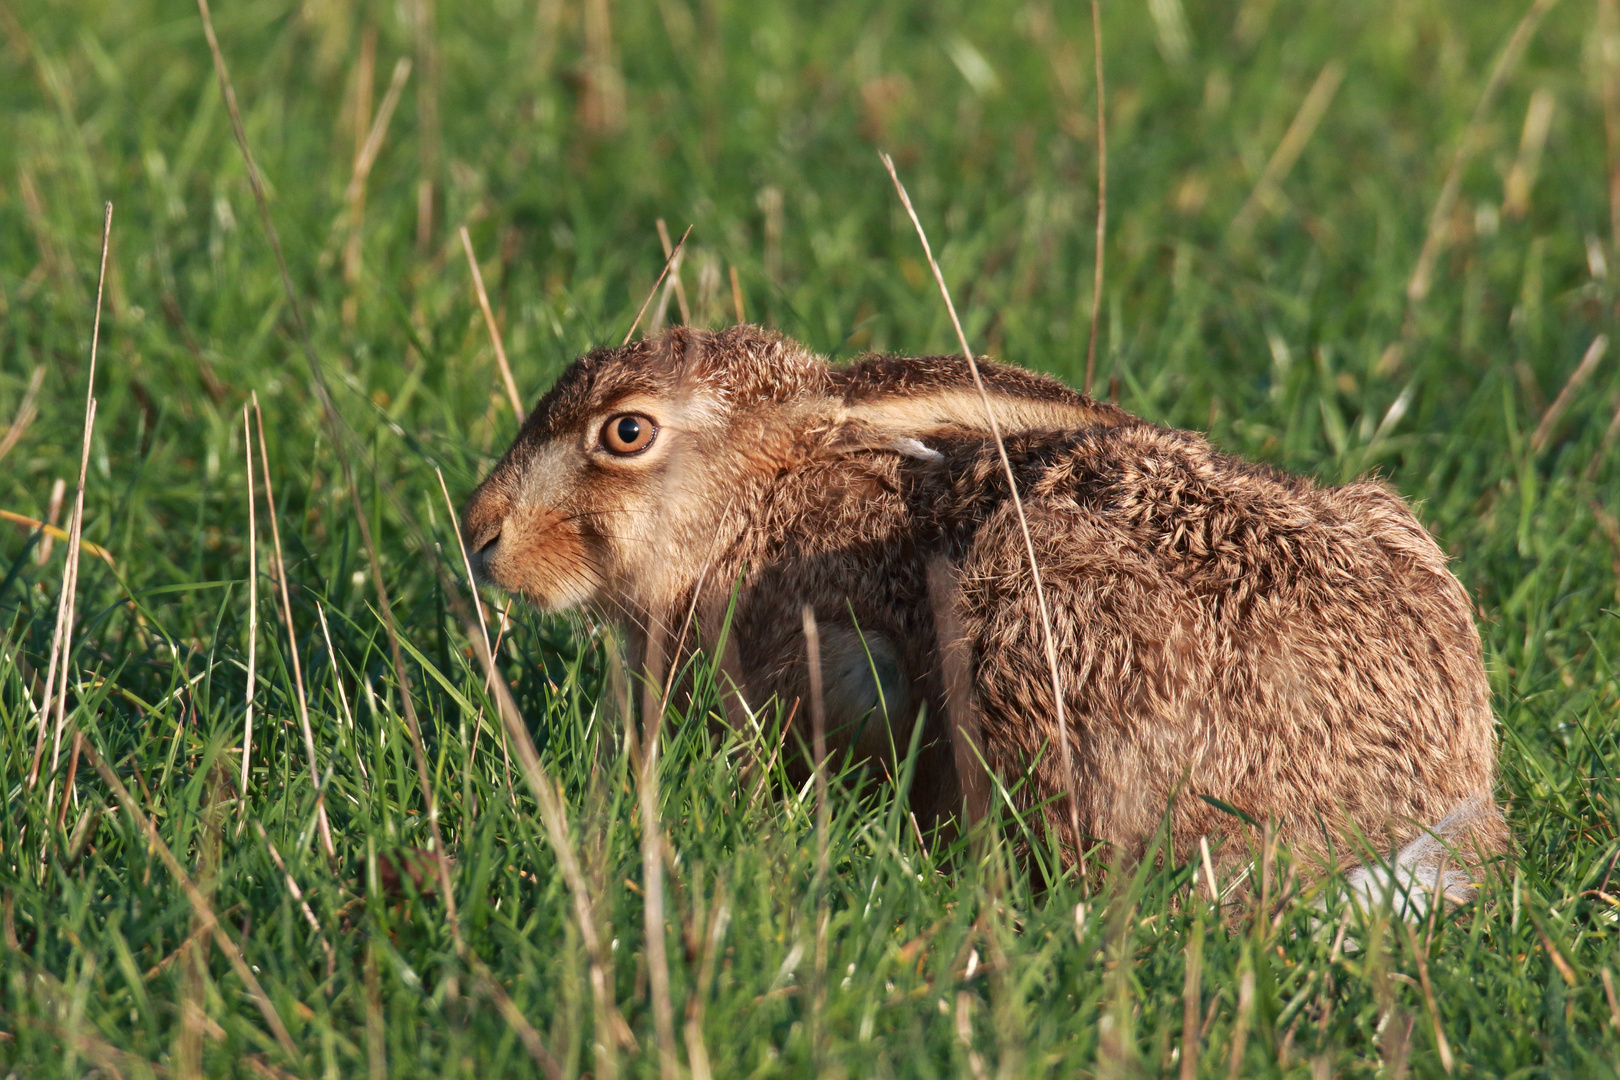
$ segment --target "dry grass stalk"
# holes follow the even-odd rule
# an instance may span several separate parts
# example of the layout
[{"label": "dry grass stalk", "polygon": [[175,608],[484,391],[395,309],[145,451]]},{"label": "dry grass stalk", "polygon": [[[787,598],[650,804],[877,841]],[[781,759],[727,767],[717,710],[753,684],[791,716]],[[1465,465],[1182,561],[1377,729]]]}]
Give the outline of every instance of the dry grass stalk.
[{"label": "dry grass stalk", "polygon": [[1620,4],[1615,0],[1597,0],[1597,30],[1601,93],[1607,147],[1607,185],[1611,219],[1611,233],[1614,249],[1620,252]]},{"label": "dry grass stalk", "polygon": [[781,252],[784,227],[784,196],[780,187],[772,184],[761,188],[755,200],[763,215],[763,261],[766,278],[772,282],[781,282]]},{"label": "dry grass stalk", "polygon": [[[57,539],[68,541],[71,537],[69,531],[61,528],[49,521],[43,521],[10,511],[0,510],[0,518],[42,533],[44,538],[41,547],[48,557],[49,551],[44,543]],[[116,569],[116,563],[112,555],[103,547],[81,538],[78,544],[79,550],[100,558],[110,567]],[[57,502],[56,510],[60,510],[60,498],[58,494],[58,487],[65,490],[65,486],[61,480],[57,480],[53,490],[53,497]]]},{"label": "dry grass stalk", "polygon": [[255,820],[254,825],[278,870],[283,876],[289,892],[298,905],[305,920],[320,938],[323,949],[327,957],[329,977],[335,969],[335,952],[318,919],[309,905],[302,891],[286,866],[282,857],[260,822]]},{"label": "dry grass stalk", "polygon": [[[55,669],[56,685],[54,735],[49,771],[53,776],[57,767],[65,723],[65,707],[68,690],[68,670],[72,651],[73,627],[76,616],[76,598],[82,538],[84,492],[90,446],[97,409],[97,402],[92,398],[88,404],[81,455],[80,477],[68,534],[68,546],[59,611],[59,628],[60,642],[59,663]],[[45,706],[48,711],[52,706],[50,681],[48,677]],[[47,804],[53,800],[54,781],[48,789]]]},{"label": "dry grass stalk", "polygon": [[[317,600],[316,605],[318,620],[322,630],[323,640],[332,664],[334,687],[337,693],[346,726],[353,730],[355,725],[352,712],[335,662],[336,656],[322,605]],[[364,775],[364,766],[362,762],[361,768]]]},{"label": "dry grass stalk", "polygon": [[1252,964],[1246,964],[1240,978],[1237,1010],[1229,1059],[1228,1080],[1234,1080],[1241,1075],[1253,1010],[1256,980]]},{"label": "dry grass stalk", "polygon": [[1574,969],[1544,929],[1537,926],[1537,933],[1549,958],[1568,986],[1572,988],[1578,985],[1579,979]]},{"label": "dry grass stalk", "polygon": [[[1444,1032],[1433,991],[1426,961],[1426,946],[1419,942],[1411,922],[1401,920],[1418,969],[1421,987],[1431,1020],[1438,1054],[1443,1068],[1448,1075],[1453,1074],[1455,1066],[1452,1052]],[[1437,894],[1432,899],[1433,909],[1437,910],[1444,898]]]},{"label": "dry grass stalk", "polygon": [[1609,1006],[1611,1026],[1620,1031],[1620,997],[1617,996],[1613,974],[1610,968],[1606,966],[1601,971],[1601,977],[1608,1006]]},{"label": "dry grass stalk", "polygon": [[1192,935],[1186,947],[1186,968],[1184,981],[1183,1028],[1180,1061],[1180,1080],[1196,1080],[1200,1050],[1201,978],[1204,924],[1200,921],[1195,924]]},{"label": "dry grass stalk", "polygon": [[1532,193],[1556,104],[1556,98],[1550,89],[1542,87],[1532,93],[1526,114],[1517,157],[1505,181],[1505,189],[1502,211],[1503,216],[1510,219],[1523,219],[1530,210]]},{"label": "dry grass stalk", "polygon": [[716,956],[730,919],[730,913],[725,883],[723,878],[717,885],[698,964],[697,980],[688,998],[684,1033],[688,1056],[688,1061],[693,1080],[712,1080],[712,1072],[702,1032],[707,998],[714,974]]},{"label": "dry grass stalk", "polygon": [[1552,404],[1547,408],[1530,439],[1531,453],[1540,453],[1551,436],[1557,424],[1581,387],[1587,380],[1605,355],[1609,342],[1607,335],[1599,334],[1590,344],[1577,368],[1573,371]]},{"label": "dry grass stalk", "polygon": [[736,323],[741,324],[746,322],[744,302],[738,274],[735,265],[730,265],[728,269]]},{"label": "dry grass stalk", "polygon": [[1231,223],[1230,230],[1234,237],[1240,240],[1247,237],[1276,198],[1279,186],[1296,163],[1342,83],[1346,70],[1343,62],[1336,58],[1328,61],[1323,67],[1245,202]]},{"label": "dry grass stalk", "polygon": [[[67,538],[68,546],[46,686],[39,722],[39,731],[28,781],[29,791],[37,784],[43,745],[44,727],[52,705],[53,683],[59,683],[59,698],[56,703],[56,719],[50,770],[54,774],[58,761],[64,717],[78,574],[85,486],[96,411],[94,392],[102,308],[113,207],[109,201],[105,206],[99,270],[87,383],[79,479]],[[53,800],[54,784],[48,789],[47,806]]]},{"label": "dry grass stalk", "polygon": [[[4,458],[15,446],[18,441],[37,416],[37,398],[43,382],[46,368],[39,364],[32,373],[14,419],[3,437],[0,437],[0,460]],[[63,482],[58,480],[59,486]]]},{"label": "dry grass stalk", "polygon": [[661,272],[621,342],[621,348],[629,342],[646,311],[670,270],[676,257],[682,250],[693,226],[689,225],[680,240],[668,256]]},{"label": "dry grass stalk", "polygon": [[432,243],[435,177],[439,169],[441,135],[438,105],[438,56],[434,0],[414,0],[412,11],[420,73],[417,89],[417,122],[420,174],[417,187],[417,220],[416,243],[419,254],[426,255]]},{"label": "dry grass stalk", "polygon": [[591,892],[581,864],[571,840],[565,806],[558,791],[546,771],[505,679],[501,676],[483,639],[473,634],[470,620],[463,620],[479,660],[493,689],[500,717],[518,757],[520,768],[540,809],[542,823],[573,902],[575,919],[591,965],[590,980],[595,1010],[595,1075],[603,1080],[613,1080],[619,1075],[615,1047],[622,1041],[630,1041],[628,1029],[618,1011],[606,973],[611,970],[610,958],[598,929]]},{"label": "dry grass stalk", "polygon": [[665,325],[669,302],[672,296],[674,287],[680,278],[681,265],[684,259],[684,251],[673,256],[670,265],[671,272],[658,296],[658,300],[649,323],[648,333],[655,336],[662,331]]},{"label": "dry grass stalk", "polygon": [[[638,802],[642,829],[642,889],[646,956],[662,1080],[678,1080],[680,1072],[676,1049],[666,941],[664,891],[664,848],[660,816],[658,766],[665,698],[659,691],[662,675],[665,622],[660,611],[649,618],[643,702],[644,743],[640,757]],[[627,719],[627,733],[634,734],[633,720]]]},{"label": "dry grass stalk", "polygon": [[1211,902],[1218,905],[1220,901],[1220,894],[1211,856],[1207,835],[1199,838],[1201,862],[1206,880]]},{"label": "dry grass stalk", "polygon": [[[977,363],[968,344],[939,266],[932,253],[926,234],[889,155],[880,154],[918,236],[941,294],[985,412],[987,423],[997,448],[1019,524],[1033,581],[1054,700],[1056,727],[1062,735],[1059,740],[1061,761],[1071,794],[1077,786],[1066,716],[1066,709],[1052,623],[1033,542],[1012,466]],[[1077,867],[1080,863],[1082,833],[1079,821],[1077,802],[1072,796],[1069,800],[1069,813]]]},{"label": "dry grass stalk", "polygon": [[1094,57],[1097,92],[1098,204],[1095,243],[1092,306],[1088,339],[1086,371],[1083,392],[1089,396],[1093,389],[1104,276],[1104,247],[1107,219],[1107,158],[1105,85],[1099,0],[1091,0],[1091,9],[1094,44]]},{"label": "dry grass stalk", "polygon": [[329,858],[335,857],[335,848],[325,807],[317,756],[307,709],[307,696],[304,683],[281,541],[279,537],[279,524],[268,461],[268,455],[261,412],[255,391],[251,397],[256,422],[260,460],[273,539],[272,563],[279,592],[282,619],[287,634],[289,659],[293,672],[299,721],[305,745],[313,789],[316,795],[316,818],[324,849]]},{"label": "dry grass stalk", "polygon": [[244,731],[241,758],[241,771],[239,789],[242,796],[242,811],[245,815],[249,787],[253,715],[256,684],[257,599],[258,566],[257,561],[256,501],[253,472],[252,432],[247,405],[243,405],[245,465],[248,499],[249,534],[247,544],[249,560],[248,589],[248,636]]},{"label": "dry grass stalk", "polygon": [[[42,535],[35,559],[36,565],[42,566],[48,561],[56,538],[65,540],[67,536],[66,531],[57,527],[61,509],[65,494],[65,480],[59,477],[54,480],[48,502],[44,521],[36,523],[32,518],[20,523],[40,530]],[[17,520],[8,512],[0,511],[0,516],[4,516],[8,520]]]},{"label": "dry grass stalk", "polygon": [[[376,26],[368,24],[362,32],[360,50],[355,69],[352,122],[355,145],[354,164],[358,165],[372,117],[377,37]],[[354,327],[358,314],[358,297],[355,290],[360,274],[362,256],[361,231],[357,223],[363,219],[364,209],[363,193],[356,199],[354,186],[351,181],[347,203],[348,230],[343,253],[343,277],[347,291],[342,303],[341,318],[345,326]]]},{"label": "dry grass stalk", "polygon": [[1413,304],[1422,303],[1430,291],[1435,266],[1450,237],[1449,224],[1467,166],[1481,147],[1489,114],[1501,89],[1517,65],[1544,17],[1559,0],[1534,0],[1498,56],[1452,160],[1430,216],[1423,245],[1406,288],[1407,299]]},{"label": "dry grass stalk", "polygon": [[[351,740],[356,729],[354,719],[337,665],[336,657],[322,605],[317,600],[316,605],[317,614],[328,656],[332,669],[332,678],[346,726],[351,734]],[[363,778],[370,778],[362,756],[356,753],[355,759]]]},{"label": "dry grass stalk", "polygon": [[360,52],[356,64],[356,69],[353,126],[356,159],[360,155],[371,123],[376,60],[377,30],[375,24],[367,24],[361,34]]},{"label": "dry grass stalk", "polygon": [[[691,325],[692,318],[681,275],[681,262],[677,260],[671,264],[671,282],[681,315],[683,325]],[[673,259],[674,251],[665,220],[658,217],[655,224],[666,259]]]},{"label": "dry grass stalk", "polygon": [[[479,599],[476,581],[474,577],[455,507],[440,469],[436,465],[435,470],[445,500],[451,525],[456,537],[463,562],[468,588],[473,600],[472,605],[477,617],[480,635],[491,655],[498,655],[496,649],[490,646],[489,631],[482,604]],[[505,736],[502,731],[501,742],[507,785],[510,793],[513,789],[509,753]],[[478,742],[485,720],[481,706],[476,719],[475,735],[469,757],[475,757]],[[488,677],[485,679],[486,693],[492,690]]]},{"label": "dry grass stalk", "polygon": [[[357,317],[358,301],[354,291],[358,285],[363,263],[363,235],[366,184],[412,67],[409,57],[402,57],[396,63],[388,89],[374,119],[369,116],[371,78],[369,65],[361,64],[363,93],[359,95],[356,122],[357,149],[346,193],[348,228],[344,251],[344,281],[350,292],[344,301],[342,313],[345,325],[353,325]],[[367,41],[374,51],[375,31],[368,31]]]},{"label": "dry grass stalk", "polygon": [[375,943],[368,942],[365,949],[363,978],[364,986],[365,1036],[367,1054],[368,1080],[387,1080],[388,1076],[386,1044],[386,1030],[381,1002],[380,975]]},{"label": "dry grass stalk", "polygon": [[260,219],[275,259],[295,331],[311,373],[313,386],[331,435],[367,559],[390,652],[420,788],[427,805],[428,825],[433,838],[447,920],[458,948],[461,940],[449,865],[438,820],[437,806],[429,780],[431,776],[391,605],[368,516],[361,505],[354,470],[347,451],[347,438],[352,435],[336,407],[309,333],[308,327],[269,208],[261,177],[247,140],[231,79],[212,22],[208,0],[197,0],[200,17],[232,126],[233,133],[243,160]]},{"label": "dry grass stalk", "polygon": [[76,270],[68,253],[58,248],[51,233],[33,174],[27,167],[20,167],[17,174],[18,188],[30,226],[40,251],[44,272],[77,301],[83,297]]},{"label": "dry grass stalk", "polygon": [[537,1031],[488,972],[482,962],[474,958],[472,964],[474,971],[473,988],[475,992],[489,999],[523,1044],[529,1054],[549,1080],[563,1080],[566,1074],[562,1066],[550,1052]]},{"label": "dry grass stalk", "polygon": [[810,1025],[811,1053],[819,1063],[821,1057],[821,1015],[825,1002],[829,912],[827,904],[826,889],[829,866],[830,799],[827,772],[823,675],[817,622],[812,605],[804,604],[801,612],[803,631],[806,640],[812,733],[812,748],[816,805],[816,861],[812,889],[816,907],[813,980]]},{"label": "dry grass stalk", "polygon": [[[218,1026],[206,1013],[209,942],[208,935],[199,933],[206,925],[200,911],[194,909],[191,921],[191,938],[181,962],[180,979],[181,987],[180,1014],[173,1055],[176,1075],[187,1080],[202,1077],[202,1053],[204,1036],[217,1033]],[[221,833],[220,778],[216,768],[207,779],[207,790],[201,810],[197,860],[196,881],[200,893],[211,905],[220,857]]]},{"label": "dry grass stalk", "polygon": [[583,7],[586,58],[584,95],[582,105],[583,122],[587,131],[598,135],[613,134],[622,127],[625,119],[625,97],[623,77],[614,54],[611,31],[610,0],[584,0]]},{"label": "dry grass stalk", "polygon": [[85,757],[101,776],[149,844],[181,887],[194,911],[217,945],[230,961],[233,969],[246,987],[278,1043],[289,1057],[296,1058],[297,1050],[273,1005],[232,939],[224,931],[206,898],[187,874],[159,833],[106,762],[95,749],[93,743],[87,740],[83,749]]},{"label": "dry grass stalk", "polygon": [[486,324],[507,395],[519,425],[523,423],[525,416],[520,397],[506,355],[501,335],[492,310],[467,228],[464,224],[458,231],[469,267],[477,299]]}]

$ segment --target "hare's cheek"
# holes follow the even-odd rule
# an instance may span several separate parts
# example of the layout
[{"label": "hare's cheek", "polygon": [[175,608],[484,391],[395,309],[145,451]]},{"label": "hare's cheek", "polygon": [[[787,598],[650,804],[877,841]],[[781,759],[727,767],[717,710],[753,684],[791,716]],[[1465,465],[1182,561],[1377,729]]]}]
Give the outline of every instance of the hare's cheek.
[{"label": "hare's cheek", "polygon": [[548,507],[515,511],[505,520],[499,541],[485,559],[488,576],[503,588],[518,593],[541,608],[558,611],[591,599],[598,587],[600,578],[577,526],[570,517]]}]

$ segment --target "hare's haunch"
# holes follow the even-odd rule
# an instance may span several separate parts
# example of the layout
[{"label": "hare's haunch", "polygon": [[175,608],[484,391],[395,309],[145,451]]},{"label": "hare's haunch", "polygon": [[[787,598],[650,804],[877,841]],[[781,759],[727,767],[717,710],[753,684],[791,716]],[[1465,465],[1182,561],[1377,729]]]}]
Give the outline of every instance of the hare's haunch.
[{"label": "hare's haunch", "polygon": [[[1360,863],[1367,844],[1403,843],[1425,888],[1449,860],[1448,885],[1469,881],[1466,865],[1504,848],[1507,829],[1493,799],[1495,739],[1480,645],[1467,598],[1438,547],[1398,496],[1374,481],[1330,488],[1217,453],[1201,435],[1157,427],[1039,376],[986,362],[981,366],[1029,523],[1056,634],[1069,731],[1059,732],[1025,547],[981,401],[963,359],[871,357],[837,368],[771,332],[743,325],[717,334],[686,329],[578,359],[547,394],[465,508],[465,536],[481,577],[551,610],[589,603],[622,622],[641,657],[653,631],[659,656],[672,649],[688,610],[697,614],[680,647],[712,647],[734,594],[736,611],[717,658],[734,693],[727,709],[809,700],[800,606],[812,604],[819,626],[829,747],[867,758],[903,751],[920,713],[926,723],[913,802],[932,819],[984,803],[989,777],[959,774],[982,760],[1025,806],[1040,805],[1070,853],[1098,840],[1140,853],[1170,807],[1173,851],[1179,859],[1244,827],[1221,803],[1274,826],[1295,852]],[[1073,788],[1052,745],[1063,736],[1073,749]],[[1084,837],[1072,837],[1067,799],[1075,800]],[[1223,847],[1229,863],[1248,855],[1241,841]]]}]

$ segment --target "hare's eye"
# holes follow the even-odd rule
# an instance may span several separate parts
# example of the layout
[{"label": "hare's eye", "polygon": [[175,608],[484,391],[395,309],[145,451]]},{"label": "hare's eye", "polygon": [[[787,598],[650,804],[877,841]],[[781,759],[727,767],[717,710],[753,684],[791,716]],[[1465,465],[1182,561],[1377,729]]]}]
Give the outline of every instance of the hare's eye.
[{"label": "hare's eye", "polygon": [[627,413],[612,417],[606,421],[601,432],[600,440],[603,447],[614,455],[627,456],[641,452],[651,445],[657,433],[657,426],[651,418],[644,415]]}]

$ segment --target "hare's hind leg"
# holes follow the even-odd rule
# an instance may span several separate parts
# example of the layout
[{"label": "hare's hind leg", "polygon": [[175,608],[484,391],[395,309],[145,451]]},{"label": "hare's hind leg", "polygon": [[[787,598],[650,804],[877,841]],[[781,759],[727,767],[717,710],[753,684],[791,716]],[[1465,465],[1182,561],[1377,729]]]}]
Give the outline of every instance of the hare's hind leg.
[{"label": "hare's hind leg", "polygon": [[1459,803],[1439,822],[1400,849],[1391,862],[1358,866],[1346,876],[1351,899],[1366,909],[1389,902],[1395,911],[1409,919],[1424,917],[1436,893],[1452,903],[1466,903],[1478,894],[1479,860],[1505,849],[1507,837],[1505,820],[1489,794],[1481,791]]}]

